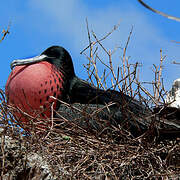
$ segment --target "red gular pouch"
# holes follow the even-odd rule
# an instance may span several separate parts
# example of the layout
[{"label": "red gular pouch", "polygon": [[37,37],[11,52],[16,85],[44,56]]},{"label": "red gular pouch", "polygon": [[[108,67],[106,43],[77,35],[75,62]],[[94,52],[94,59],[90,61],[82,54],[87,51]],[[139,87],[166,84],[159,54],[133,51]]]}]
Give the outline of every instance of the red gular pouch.
[{"label": "red gular pouch", "polygon": [[[13,106],[16,110],[13,111],[13,114],[16,120],[19,122],[20,126],[25,128],[25,130],[30,131],[34,128],[45,130],[48,127],[52,125],[50,119],[52,114],[52,110],[57,108],[57,98],[62,100],[63,92],[63,75],[54,65],[46,61],[36,63],[27,65],[16,66],[10,74],[6,84],[5,91],[7,99],[7,104]],[[51,96],[56,97],[51,99]]]}]

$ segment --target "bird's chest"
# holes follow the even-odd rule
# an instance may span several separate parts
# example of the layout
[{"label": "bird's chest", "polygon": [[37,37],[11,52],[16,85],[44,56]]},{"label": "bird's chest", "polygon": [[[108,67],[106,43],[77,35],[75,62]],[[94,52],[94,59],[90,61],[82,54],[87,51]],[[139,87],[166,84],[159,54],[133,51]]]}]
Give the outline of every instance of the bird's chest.
[{"label": "bird's chest", "polygon": [[[64,89],[66,86],[64,80],[63,74],[55,69],[53,65],[52,65],[47,62],[38,63],[26,66],[17,66],[11,73],[7,82],[6,87],[6,91],[8,103],[9,104],[14,106],[25,112],[31,116],[36,117],[45,117],[49,118],[51,115],[53,109],[56,109],[57,99],[63,99]],[[20,113],[15,113],[15,116],[19,118],[21,116]],[[24,117],[22,121],[27,121]]]}]

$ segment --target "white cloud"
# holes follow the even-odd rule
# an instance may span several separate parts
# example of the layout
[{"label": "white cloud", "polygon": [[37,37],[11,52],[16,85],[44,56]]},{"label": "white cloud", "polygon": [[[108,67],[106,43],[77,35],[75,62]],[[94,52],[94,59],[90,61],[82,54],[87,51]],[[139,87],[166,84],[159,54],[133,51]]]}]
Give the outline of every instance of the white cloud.
[{"label": "white cloud", "polygon": [[[104,45],[109,48],[113,48],[117,45],[124,47],[132,25],[134,26],[133,34],[130,43],[128,51],[128,55],[134,59],[134,62],[139,61],[144,64],[144,71],[145,75],[144,80],[149,80],[153,77],[150,68],[153,63],[157,64],[159,60],[160,52],[159,54],[160,47],[166,50],[165,54],[168,54],[170,58],[174,55],[175,58],[180,58],[180,55],[177,54],[178,50],[178,47],[174,47],[173,44],[169,43],[168,38],[163,37],[161,30],[157,26],[153,25],[152,21],[135,7],[130,4],[124,5],[122,6],[118,3],[112,5],[108,7],[96,10],[95,8],[89,7],[80,0],[35,0],[30,2],[31,8],[35,9],[44,13],[45,17],[44,18],[49,22],[39,25],[42,26],[48,26],[51,33],[55,33],[60,37],[65,37],[71,44],[74,50],[78,52],[87,45],[88,41],[85,20],[87,17],[89,22],[90,28],[94,28],[93,29],[99,37],[100,36],[111,30],[113,26],[120,22],[119,30],[114,33],[109,39],[104,42]],[[172,81],[177,78],[177,72],[176,74],[177,67],[170,67],[171,71],[166,70],[167,76],[171,75],[172,79],[170,78],[167,80]]]}]

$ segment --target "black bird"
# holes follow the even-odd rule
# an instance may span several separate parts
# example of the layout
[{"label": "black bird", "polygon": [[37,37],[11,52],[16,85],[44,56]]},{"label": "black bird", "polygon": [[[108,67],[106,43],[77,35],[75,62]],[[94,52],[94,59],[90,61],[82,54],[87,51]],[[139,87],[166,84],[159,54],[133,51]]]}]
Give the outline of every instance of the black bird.
[{"label": "black bird", "polygon": [[[58,103],[57,98],[71,104],[73,103],[90,104],[97,104],[106,105],[112,102],[115,103],[114,107],[119,108],[126,113],[123,114],[128,117],[130,115],[127,115],[128,111],[134,113],[138,116],[142,115],[146,113],[146,108],[140,102],[121,92],[113,90],[105,90],[99,89],[91,85],[87,82],[77,77],[75,73],[72,60],[70,55],[63,47],[57,46],[52,46],[47,49],[39,56],[27,59],[19,60],[15,60],[11,63],[11,67],[12,71],[6,84],[6,89],[7,103],[17,107],[21,110],[25,112],[33,117],[38,117],[38,113],[42,117],[51,117],[51,111],[52,103],[55,110],[59,109],[61,103]],[[14,114],[17,119],[24,123],[29,123],[22,113],[16,112]],[[115,119],[118,121],[118,118]]]}]

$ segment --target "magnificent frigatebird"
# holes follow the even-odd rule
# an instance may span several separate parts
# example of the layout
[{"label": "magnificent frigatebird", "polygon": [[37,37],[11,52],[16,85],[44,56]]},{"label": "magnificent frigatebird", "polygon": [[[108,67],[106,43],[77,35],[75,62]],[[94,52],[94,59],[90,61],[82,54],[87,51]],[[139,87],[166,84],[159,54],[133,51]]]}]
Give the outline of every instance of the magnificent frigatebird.
[{"label": "magnificent frigatebird", "polygon": [[[52,108],[57,111],[60,107],[60,103],[57,99],[68,103],[95,104],[107,105],[112,102],[115,103],[114,107],[120,107],[121,111],[125,110],[124,111],[126,117],[128,111],[134,113],[138,116],[141,114],[144,114],[146,108],[140,102],[125,94],[114,90],[105,90],[99,89],[91,85],[87,82],[77,77],[74,70],[72,59],[69,53],[63,47],[57,46],[52,46],[47,49],[42,53],[38,56],[32,58],[19,60],[15,60],[11,63],[11,67],[12,71],[10,75],[6,84],[6,89],[7,103],[19,109],[14,115],[19,122],[23,122],[24,124],[28,124],[29,122],[27,115],[31,116],[33,118],[50,118],[52,113]],[[120,122],[122,117],[116,115],[116,119],[117,123]],[[44,125],[38,124],[41,125],[44,129]]]}]

